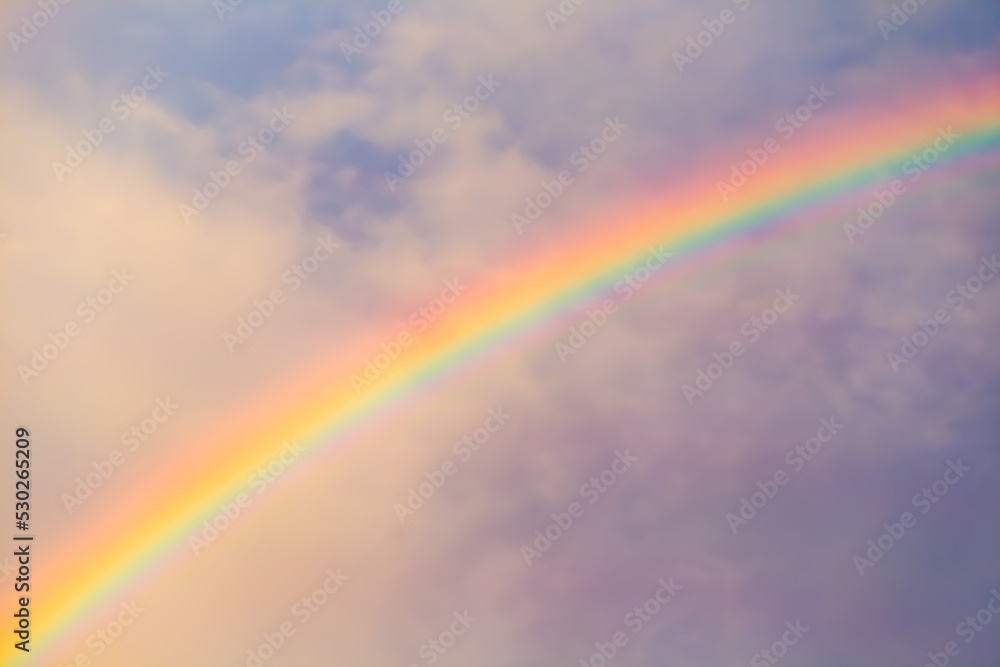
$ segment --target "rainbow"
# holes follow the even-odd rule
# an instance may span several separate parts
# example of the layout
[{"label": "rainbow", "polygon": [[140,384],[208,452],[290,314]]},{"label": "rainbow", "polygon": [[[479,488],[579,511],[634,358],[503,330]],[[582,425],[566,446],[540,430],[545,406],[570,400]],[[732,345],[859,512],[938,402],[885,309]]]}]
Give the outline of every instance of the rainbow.
[{"label": "rainbow", "polygon": [[848,214],[871,197],[871,189],[897,175],[910,157],[930,147],[940,128],[950,127],[961,136],[942,155],[920,187],[996,167],[1000,159],[1000,88],[992,78],[952,85],[920,98],[901,97],[876,108],[831,111],[828,120],[818,117],[727,201],[720,199],[716,183],[727,175],[734,156],[725,156],[669,191],[627,211],[616,211],[558,236],[541,222],[527,229],[521,244],[537,248],[530,257],[474,286],[386,370],[371,389],[358,396],[348,379],[374,346],[360,347],[305,375],[291,388],[243,413],[264,416],[253,420],[239,419],[211,433],[145,484],[142,494],[93,525],[65,553],[74,555],[37,575],[55,595],[35,612],[33,651],[28,656],[4,644],[2,665],[28,664],[77,636],[85,619],[113,603],[125,588],[161,577],[188,556],[186,542],[219,507],[244,489],[248,474],[274,457],[292,433],[306,446],[311,471],[346,457],[360,434],[386,414],[426,394],[438,384],[470,372],[497,357],[544,340],[553,326],[602,293],[646,256],[650,246],[662,246],[676,257],[667,278],[727,251],[731,253],[793,227]]}]

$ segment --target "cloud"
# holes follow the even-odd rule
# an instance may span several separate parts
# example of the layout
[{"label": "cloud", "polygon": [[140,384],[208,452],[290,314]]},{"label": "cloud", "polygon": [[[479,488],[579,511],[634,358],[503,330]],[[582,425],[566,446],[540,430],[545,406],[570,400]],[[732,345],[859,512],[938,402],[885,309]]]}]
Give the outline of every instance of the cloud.
[{"label": "cloud", "polygon": [[[0,334],[9,415],[38,429],[45,491],[35,497],[48,540],[67,545],[135,496],[162,467],[213,442],[205,435],[250,418],[245,406],[283,400],[315,369],[337,360],[357,369],[451,278],[473,283],[498,276],[592,220],[621,224],[612,214],[711,167],[720,169],[774,132],[774,123],[823,83],[836,95],[798,137],[814,141],[841,113],[882,105],[944,81],[994,75],[997,11],[983,3],[926,4],[885,41],[876,25],[893,3],[670,3],[582,3],[553,31],[544,13],[559,3],[404,3],[399,14],[349,63],[340,45],[386,3],[347,8],[281,3],[237,6],[222,22],[208,4],[68,5],[5,66],[0,183],[5,326]],[[886,356],[940,307],[1000,246],[993,221],[997,171],[992,169],[908,193],[852,245],[842,232],[852,211],[653,280],[564,364],[554,346],[587,317],[580,311],[549,322],[533,343],[506,349],[465,378],[427,391],[350,441],[332,465],[292,465],[203,556],[175,555],[178,568],[127,590],[150,609],[112,650],[115,659],[148,664],[151,654],[175,655],[179,633],[201,647],[192,664],[239,663],[339,566],[352,579],[288,641],[274,662],[308,665],[333,654],[346,664],[408,664],[466,608],[479,619],[441,660],[480,665],[545,665],[588,658],[668,576],[685,587],[617,658],[632,664],[746,662],[798,617],[811,628],[793,658],[814,665],[915,660],[941,644],[994,583],[996,532],[982,508],[995,504],[996,302],[988,285],[897,373]],[[974,468],[864,578],[852,559],[958,456]],[[61,498],[168,394],[183,407],[71,515]],[[171,73],[61,182],[52,168],[157,63]],[[509,217],[564,168],[576,179],[525,235],[516,234]],[[693,406],[681,388],[738,339],[747,349]],[[780,469],[791,479],[735,536],[726,518]],[[402,525],[393,507],[449,460],[458,471]],[[453,447],[500,404],[514,418],[465,462]],[[26,385],[17,371],[72,320],[83,330]],[[672,57],[726,8],[736,17],[682,73]],[[800,471],[785,457],[833,415],[846,426]],[[584,511],[529,567],[520,551],[575,501]],[[278,288],[288,299],[231,353],[224,337]],[[751,345],[742,329],[787,287],[802,298]],[[571,156],[618,116],[630,127],[583,173]],[[136,279],[92,320],[77,308],[124,268]],[[438,129],[448,137],[393,191],[384,178]],[[178,211],[232,162],[241,168],[189,224]],[[626,449],[639,459],[594,501],[582,490]],[[322,237],[342,245],[294,290],[285,275],[308,258]],[[252,160],[239,147],[286,107],[295,116]],[[456,125],[446,114],[491,76],[502,84]],[[104,617],[103,607],[60,647],[59,660],[70,661]],[[35,5],[13,2],[0,11],[4,33],[16,30]],[[962,654],[986,662],[996,653],[983,639]],[[57,568],[56,551],[40,557],[41,573]]]}]

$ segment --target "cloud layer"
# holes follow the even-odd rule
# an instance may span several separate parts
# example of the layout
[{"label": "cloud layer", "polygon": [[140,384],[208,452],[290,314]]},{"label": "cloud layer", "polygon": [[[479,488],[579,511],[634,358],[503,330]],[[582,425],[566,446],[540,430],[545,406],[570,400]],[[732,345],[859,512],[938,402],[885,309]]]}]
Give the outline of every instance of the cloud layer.
[{"label": "cloud layer", "polygon": [[[582,220],[652,198],[693,173],[717,166],[720,178],[819,85],[835,93],[816,116],[841,114],[957,80],[996,76],[1000,10],[992,3],[797,2],[486,2],[244,3],[220,11],[220,3],[68,3],[32,34],[36,2],[4,3],[0,15],[9,49],[4,59],[0,170],[4,427],[32,426],[37,534],[48,544],[38,556],[38,605],[46,605],[45,573],[70,557],[60,550],[143,490],[144,482],[220,424],[254,418],[245,411],[294,386],[310,369],[410,325],[408,316],[438,297],[447,282],[497,276],[539,248],[571,238]],[[597,665],[618,631],[617,665],[765,663],[760,652],[788,639],[786,664],[921,664],[955,640],[964,665],[994,664],[1000,657],[994,624],[971,636],[958,634],[1000,585],[996,435],[1000,361],[993,346],[1000,317],[995,280],[958,299],[956,285],[987,276],[1000,246],[996,222],[997,170],[993,168],[908,193],[853,244],[843,233],[852,211],[644,286],[578,353],[561,360],[557,347],[587,314],[555,322],[543,343],[508,349],[453,384],[426,390],[410,409],[387,415],[332,466],[282,465],[286,483],[252,485],[246,514],[198,555],[181,542],[163,576],[145,577],[68,634],[49,658],[68,665],[82,653],[97,664],[248,665],[265,636],[292,627],[267,665]],[[564,169],[575,181],[528,231],[518,235],[510,216]],[[941,308],[950,317],[912,360],[895,368],[887,357]],[[736,340],[747,348],[697,401],[682,392]],[[611,118],[629,127],[580,172],[579,151]],[[118,448],[124,462],[77,506],[64,500]],[[114,642],[89,639],[134,598],[144,611]],[[916,521],[869,568],[857,562],[906,511]],[[226,340],[275,290],[284,296],[250,338],[235,345]],[[766,330],[752,322],[775,304],[777,289],[798,297]],[[511,417],[482,440],[490,409]],[[887,33],[896,5],[919,8]],[[157,422],[157,398],[180,406]],[[124,437],[134,426],[145,438],[130,452]],[[419,488],[446,479],[418,508]],[[661,580],[680,588],[662,605]],[[787,141],[822,130],[818,120]]]}]

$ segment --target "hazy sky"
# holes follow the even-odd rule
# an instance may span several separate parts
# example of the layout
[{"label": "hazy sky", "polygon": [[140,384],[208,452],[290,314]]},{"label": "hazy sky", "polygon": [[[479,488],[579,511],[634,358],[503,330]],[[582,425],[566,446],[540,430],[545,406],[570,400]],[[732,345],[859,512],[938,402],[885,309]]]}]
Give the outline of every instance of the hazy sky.
[{"label": "hazy sky", "polygon": [[[292,396],[312,370],[359,348],[358,375],[392,331],[417,334],[439,309],[463,309],[466,286],[515,266],[540,248],[569,246],[579,225],[600,211],[610,229],[625,224],[631,202],[653,199],[693,173],[728,177],[730,166],[773,135],[788,143],[819,138],[838,116],[964,80],[999,80],[1000,6],[987,0],[908,2],[726,0],[257,2],[68,2],[4,2],[0,137],[0,250],[3,428],[32,427],[37,606],[47,605],[46,573],[75,558],[68,549],[172,462],[213,444],[209,434]],[[423,389],[409,408],[384,411],[371,431],[342,446],[352,455],[299,465],[293,428],[272,472],[248,480],[240,519],[197,553],[188,538],[68,633],[40,665],[68,665],[81,654],[96,665],[249,666],[266,636],[291,628],[265,666],[599,666],[620,632],[610,665],[771,665],[762,649],[786,666],[922,665],[954,641],[952,665],[984,666],[1000,662],[1000,617],[973,633],[964,619],[1000,602],[997,441],[1000,393],[997,160],[978,172],[908,191],[859,238],[844,235],[851,209],[645,285],[574,355],[558,348],[587,317],[584,309],[555,320],[529,344],[509,345],[448,384]],[[886,356],[940,308],[950,317],[912,360],[895,368]],[[747,349],[704,394],[689,402],[682,389],[736,340]],[[565,170],[574,180],[521,234],[510,217]],[[907,511],[914,521],[878,560],[858,561]],[[812,98],[816,117],[787,134],[775,123]],[[132,601],[142,612],[109,644],[98,638]],[[116,451],[122,456],[87,498],[76,489]],[[961,299],[948,293],[978,275],[984,289]],[[740,505],[759,491],[773,496],[753,515]],[[608,150],[592,159],[579,149],[603,134]],[[411,490],[445,479],[416,510]],[[26,373],[47,343],[61,349]],[[240,318],[262,321],[244,341]],[[4,609],[14,601],[3,569]],[[30,25],[45,4],[54,15]]]}]

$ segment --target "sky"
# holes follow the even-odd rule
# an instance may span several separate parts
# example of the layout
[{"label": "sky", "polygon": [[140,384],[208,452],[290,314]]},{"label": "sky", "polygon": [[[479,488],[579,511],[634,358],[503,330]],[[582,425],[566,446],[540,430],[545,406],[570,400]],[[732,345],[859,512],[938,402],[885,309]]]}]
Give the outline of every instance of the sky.
[{"label": "sky", "polygon": [[[987,667],[1000,663],[1000,456],[1000,385],[996,147],[961,169],[948,166],[948,123],[927,125],[913,151],[936,150],[946,158],[914,180],[891,170],[845,199],[768,219],[759,234],[718,233],[694,251],[669,236],[641,256],[591,265],[649,209],[668,220],[685,193],[738,212],[770,170],[824,182],[823,146],[858,146],[966,86],[988,91],[993,125],[1000,119],[1000,5],[987,1],[576,0],[307,2],[12,1],[0,4],[4,43],[0,69],[0,345],[5,513],[15,513],[15,431],[31,432],[31,652],[17,651],[11,638],[19,603],[15,541],[0,550],[3,666],[290,667],[774,665]],[[537,318],[406,384],[404,395],[374,403],[356,428],[319,430],[314,420],[288,417],[313,400],[331,420],[340,408],[319,399],[332,386],[358,397],[387,395],[388,379],[457,322],[488,320],[503,297],[530,306],[532,267],[570,267],[607,282],[580,297],[539,305]],[[129,553],[149,506],[191,519],[113,577],[91,577],[88,553]],[[76,575],[88,586],[77,615],[63,616],[69,593],[58,582]],[[229,470],[236,481],[187,512],[217,470]],[[884,211],[862,227],[857,206]]]}]

